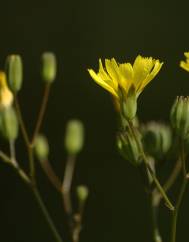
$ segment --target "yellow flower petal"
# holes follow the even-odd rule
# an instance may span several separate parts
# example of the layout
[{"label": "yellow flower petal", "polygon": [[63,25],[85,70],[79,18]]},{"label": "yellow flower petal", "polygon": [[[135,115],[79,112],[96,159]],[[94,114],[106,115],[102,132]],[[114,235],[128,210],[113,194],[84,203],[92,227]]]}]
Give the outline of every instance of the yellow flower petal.
[{"label": "yellow flower petal", "polygon": [[155,77],[161,68],[162,64],[157,60],[153,59],[152,57],[146,58],[139,55],[135,60],[133,66],[129,63],[118,64],[114,58],[105,60],[105,69],[103,66],[101,60],[99,60],[99,72],[97,75],[92,69],[88,70],[91,76],[96,82],[113,95],[114,98],[120,103],[121,98],[119,98],[120,93],[119,90],[119,86],[123,93],[123,96],[127,99],[131,89],[134,96],[138,97],[143,90],[146,85]]},{"label": "yellow flower petal", "polygon": [[110,77],[106,72],[103,67],[101,59],[99,59],[99,71],[98,75],[104,80],[110,80],[111,78]]},{"label": "yellow flower petal", "polygon": [[180,67],[189,72],[189,52],[185,52],[184,54],[186,58],[186,61],[181,61],[180,63]]},{"label": "yellow flower petal", "polygon": [[189,63],[187,62],[181,61],[180,63],[180,67],[189,72]]},{"label": "yellow flower petal", "polygon": [[145,58],[139,55],[135,60],[134,65],[133,63],[134,79],[134,85],[137,86],[141,81],[145,79],[153,67],[153,60],[150,56],[150,58]]},{"label": "yellow flower petal", "polygon": [[7,85],[6,78],[6,76],[4,72],[0,71],[0,110],[5,109],[3,108],[7,108],[11,106],[13,101],[13,95],[11,91],[9,89]]},{"label": "yellow flower petal", "polygon": [[129,63],[123,63],[125,64],[120,64],[119,67],[121,77],[119,81],[120,86],[128,93],[129,89],[131,86],[133,82],[133,77],[134,75],[132,65]]},{"label": "yellow flower petal", "polygon": [[152,70],[142,82],[141,85],[138,86],[137,91],[139,94],[142,92],[145,87],[157,74],[160,70],[163,64],[164,63],[160,63],[159,60],[156,60],[154,64],[154,66]]},{"label": "yellow flower petal", "polygon": [[111,80],[104,80],[97,74],[91,69],[88,69],[89,73],[95,82],[105,89],[109,92],[115,97],[118,98],[118,95],[110,84],[111,84]]},{"label": "yellow flower petal", "polygon": [[187,59],[189,59],[189,52],[185,52],[184,54]]},{"label": "yellow flower petal", "polygon": [[110,77],[111,77],[114,88],[117,89],[118,87],[118,78],[119,80],[118,66],[114,58],[110,59],[112,60],[106,59],[105,58],[105,63],[106,69]]}]

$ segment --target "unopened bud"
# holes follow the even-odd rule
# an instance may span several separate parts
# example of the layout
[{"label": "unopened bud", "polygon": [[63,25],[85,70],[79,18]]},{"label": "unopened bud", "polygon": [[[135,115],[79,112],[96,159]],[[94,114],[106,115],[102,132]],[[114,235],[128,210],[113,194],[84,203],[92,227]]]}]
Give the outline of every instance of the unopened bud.
[{"label": "unopened bud", "polygon": [[46,52],[42,54],[42,76],[43,80],[47,83],[51,83],[55,80],[56,76],[57,68],[56,57],[54,53],[48,52]]},{"label": "unopened bud", "polygon": [[7,57],[6,64],[6,71],[8,82],[10,88],[13,92],[17,92],[21,89],[22,85],[23,77],[23,67],[22,60],[20,55],[10,55]]},{"label": "unopened bud", "polygon": [[88,197],[89,191],[87,187],[83,185],[81,185],[77,187],[77,195],[80,202],[85,202]]},{"label": "unopened bud", "polygon": [[171,122],[172,126],[177,134],[182,138],[185,139],[189,134],[189,97],[181,97],[177,97],[177,98],[175,102],[172,107],[171,112],[170,119],[171,117]]},{"label": "unopened bud", "polygon": [[12,105],[13,99],[13,95],[11,91],[9,89],[7,85],[6,76],[4,72],[0,71],[0,111],[2,111],[7,108],[8,108]]},{"label": "unopened bud", "polygon": [[37,136],[35,140],[34,149],[35,147],[35,153],[37,157],[40,161],[43,161],[47,159],[49,154],[49,146],[48,141],[46,137],[43,135],[41,134]]},{"label": "unopened bud", "polygon": [[82,147],[83,147],[84,137],[84,128],[82,122],[78,120],[73,120],[69,121],[66,128],[65,141],[65,146],[69,154],[76,154],[81,151]]},{"label": "unopened bud", "polygon": [[147,154],[159,160],[163,158],[163,157],[169,150],[171,146],[172,140],[172,136],[170,128],[164,124],[153,122],[151,122],[146,125],[142,127],[142,140],[144,148]]},{"label": "unopened bud", "polygon": [[[134,165],[137,166],[141,164],[142,160],[142,155],[138,146],[138,144],[133,136],[128,132],[127,133],[118,135],[117,140],[117,144],[118,150],[123,157],[124,158],[129,161]],[[140,140],[139,141],[140,143]]]},{"label": "unopened bud", "polygon": [[18,134],[18,122],[17,117],[15,111],[13,107],[9,107],[2,111],[0,115],[1,119],[0,124],[0,130],[2,134],[6,139],[11,140],[15,140],[17,138]]}]

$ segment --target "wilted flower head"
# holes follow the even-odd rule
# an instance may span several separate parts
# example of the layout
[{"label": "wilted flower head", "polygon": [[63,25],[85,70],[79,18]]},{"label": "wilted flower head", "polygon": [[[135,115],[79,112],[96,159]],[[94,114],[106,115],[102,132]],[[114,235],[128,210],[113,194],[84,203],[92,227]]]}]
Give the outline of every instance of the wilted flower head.
[{"label": "wilted flower head", "polygon": [[6,76],[4,72],[0,71],[0,110],[4,110],[2,109],[7,108],[11,106],[13,101],[13,95],[11,91],[9,89],[7,85]]},{"label": "wilted flower head", "polygon": [[189,52],[185,52],[184,54],[186,58],[186,60],[185,61],[181,61],[180,63],[180,67],[181,67],[185,70],[189,72]]}]

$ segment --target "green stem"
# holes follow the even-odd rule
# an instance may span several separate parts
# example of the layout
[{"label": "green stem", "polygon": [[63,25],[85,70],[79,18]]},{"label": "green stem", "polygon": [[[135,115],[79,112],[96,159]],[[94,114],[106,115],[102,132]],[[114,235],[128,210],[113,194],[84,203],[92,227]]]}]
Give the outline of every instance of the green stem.
[{"label": "green stem", "polygon": [[67,161],[65,169],[64,177],[62,185],[62,191],[64,207],[65,211],[69,217],[71,216],[73,211],[71,199],[71,193],[70,195],[71,189],[71,188],[73,177],[75,167],[76,157],[72,155],[69,155]]},{"label": "green stem", "polygon": [[[49,214],[38,190],[36,186],[35,169],[34,157],[33,152],[35,138],[39,131],[44,115],[48,98],[49,90],[49,86],[47,86],[46,89],[39,115],[33,137],[31,143],[29,139],[29,138],[22,115],[20,108],[19,102],[16,93],[15,96],[15,105],[18,118],[23,136],[26,145],[28,150],[29,161],[30,169],[30,175],[31,179],[29,183],[28,184],[30,188],[31,188],[36,199],[49,227],[51,230],[56,242],[62,242],[61,236],[59,234]],[[18,169],[17,170],[21,177],[22,176],[26,173],[23,174],[22,170]],[[4,158],[6,158],[5,160],[8,161],[6,155]]]},{"label": "green stem", "polygon": [[30,145],[26,148],[28,148],[29,164],[30,168],[30,176],[32,180],[33,185],[34,184],[36,183],[35,172],[35,164],[34,160],[33,147],[34,146]]},{"label": "green stem", "polygon": [[152,222],[153,239],[154,242],[162,242],[162,240],[159,229],[158,222],[158,211],[159,207],[155,205],[157,204],[154,203],[155,196],[154,198],[155,194],[152,192],[150,195],[151,210]]},{"label": "green stem", "polygon": [[137,144],[142,156],[147,169],[149,172],[158,190],[164,199],[166,203],[166,204],[170,210],[174,210],[174,207],[170,201],[164,190],[156,176],[153,171],[149,164],[148,160],[145,154],[142,146],[136,134],[135,129],[131,121],[130,120],[129,125],[130,129],[135,140],[136,140]]},{"label": "green stem", "polygon": [[30,185],[31,183],[30,179],[26,173],[20,168],[17,162],[15,163],[12,162],[12,159],[7,156],[4,152],[0,151],[0,157],[4,162],[8,164],[15,169],[18,174],[23,180],[27,185]]},{"label": "green stem", "polygon": [[177,226],[177,220],[180,207],[184,194],[187,184],[187,180],[186,177],[183,181],[183,182],[181,186],[180,192],[178,198],[175,208],[174,212],[173,213],[172,221],[171,234],[171,241],[169,242],[176,242],[176,238]]},{"label": "green stem", "polygon": [[38,190],[36,186],[35,168],[34,157],[33,151],[33,147],[31,144],[29,147],[28,145],[28,150],[30,166],[31,185],[32,190],[37,202],[38,202],[40,208],[45,218],[47,223],[53,234],[57,242],[62,242],[62,240],[49,214]]},{"label": "green stem", "polygon": [[177,225],[178,215],[180,208],[184,195],[187,185],[188,182],[186,168],[185,158],[184,147],[182,140],[181,142],[181,150],[180,155],[182,163],[183,173],[183,180],[181,186],[176,203],[174,212],[173,213],[172,219],[171,232],[171,238],[170,242],[176,242],[177,229]]},{"label": "green stem", "polygon": [[16,111],[19,123],[20,123],[21,130],[26,146],[28,147],[30,143],[29,138],[25,125],[22,115],[19,102],[18,99],[17,94],[14,94],[15,106]]},{"label": "green stem", "polygon": [[31,142],[32,146],[34,144],[36,136],[38,135],[41,125],[43,121],[44,116],[46,109],[48,101],[50,90],[51,84],[47,83],[49,84],[46,84],[43,97],[39,113],[35,128],[33,134],[33,136]]},{"label": "green stem", "polygon": [[38,204],[46,220],[47,224],[48,224],[50,229],[51,229],[52,233],[53,234],[55,239],[56,239],[56,242],[62,242],[62,239],[59,234],[48,212],[39,192],[35,186],[32,186],[32,190],[37,202],[38,202]]},{"label": "green stem", "polygon": [[56,242],[62,242],[62,240],[54,225],[54,224],[48,212],[42,199],[40,194],[35,185],[33,185],[31,180],[30,179],[26,174],[19,166],[15,166],[14,162],[13,164],[11,158],[8,157],[4,152],[0,151],[0,158],[5,162],[12,166],[15,170],[28,186],[32,191],[34,195],[45,218],[53,234],[55,239],[56,239]]}]

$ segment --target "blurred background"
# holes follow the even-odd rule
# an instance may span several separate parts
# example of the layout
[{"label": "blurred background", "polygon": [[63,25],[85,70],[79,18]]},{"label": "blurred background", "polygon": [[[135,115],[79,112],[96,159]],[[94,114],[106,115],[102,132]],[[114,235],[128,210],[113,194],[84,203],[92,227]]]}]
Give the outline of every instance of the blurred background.
[{"label": "blurred background", "polygon": [[[66,154],[63,144],[66,123],[71,118],[78,118],[82,120],[85,126],[86,133],[85,146],[78,158],[74,184],[85,184],[91,189],[85,212],[83,230],[81,234],[81,242],[133,242],[138,241],[143,242],[150,241],[150,218],[147,199],[138,172],[117,154],[115,143],[115,138],[117,122],[110,96],[92,80],[87,72],[87,68],[98,69],[98,58],[114,57],[120,62],[127,60],[132,62],[138,54],[158,58],[165,63],[158,75],[142,94],[139,100],[138,114],[142,121],[155,119],[168,121],[170,107],[176,95],[189,95],[189,74],[178,67],[179,62],[183,58],[183,52],[189,50],[188,19],[188,5],[174,1],[163,1],[94,0],[70,1],[61,0],[31,1],[1,1],[0,28],[1,32],[0,45],[0,68],[3,69],[5,59],[8,54],[17,53],[22,55],[24,62],[24,84],[22,90],[19,94],[19,98],[28,130],[32,132],[37,115],[43,90],[43,86],[40,75],[40,56],[45,51],[54,51],[58,60],[58,71],[57,80],[53,85],[45,120],[42,130],[49,138],[51,147],[51,162],[58,175],[62,177]],[[11,168],[0,162],[0,241],[13,242],[30,242],[39,241],[52,242],[53,238],[30,191],[20,180]],[[64,240],[68,241],[66,222],[59,197],[38,166],[38,178],[39,186],[51,214]],[[187,229],[189,196],[186,196],[182,209],[183,213],[180,219],[178,236],[180,241],[186,241]],[[166,242],[168,237],[170,214],[168,210],[161,206],[161,229]],[[27,167],[26,153],[22,140],[17,140],[17,155],[22,165]],[[1,139],[1,147],[6,148]]]}]

